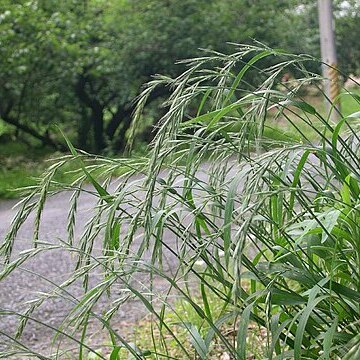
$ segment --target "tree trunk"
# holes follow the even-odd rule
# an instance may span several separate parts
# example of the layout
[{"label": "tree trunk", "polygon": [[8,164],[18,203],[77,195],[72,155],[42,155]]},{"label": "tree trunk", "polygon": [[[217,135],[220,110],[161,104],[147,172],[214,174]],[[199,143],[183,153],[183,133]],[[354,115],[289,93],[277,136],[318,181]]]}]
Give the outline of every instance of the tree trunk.
[{"label": "tree trunk", "polygon": [[91,121],[93,125],[94,144],[95,150],[98,154],[99,153],[105,148],[104,133],[104,128],[103,109],[100,107],[96,107],[92,109]]},{"label": "tree trunk", "polygon": [[79,119],[79,123],[77,129],[78,134],[77,135],[78,147],[81,149],[86,151],[89,150],[89,139],[88,139],[91,126],[89,125],[87,108],[85,106],[81,106],[81,118]]},{"label": "tree trunk", "polygon": [[94,150],[97,152],[101,152],[105,148],[104,133],[104,107],[96,98],[92,97],[87,93],[86,89],[86,85],[89,80],[85,75],[80,75],[76,84],[75,89],[77,95],[79,99],[84,105],[90,109],[91,113],[90,120],[93,128]]},{"label": "tree trunk", "polygon": [[127,104],[129,105],[122,106],[118,108],[118,109],[111,119],[106,129],[106,134],[111,142],[114,138],[115,133],[120,125],[124,120],[125,119],[130,118],[131,120],[131,115],[134,109],[134,105],[132,104]]}]

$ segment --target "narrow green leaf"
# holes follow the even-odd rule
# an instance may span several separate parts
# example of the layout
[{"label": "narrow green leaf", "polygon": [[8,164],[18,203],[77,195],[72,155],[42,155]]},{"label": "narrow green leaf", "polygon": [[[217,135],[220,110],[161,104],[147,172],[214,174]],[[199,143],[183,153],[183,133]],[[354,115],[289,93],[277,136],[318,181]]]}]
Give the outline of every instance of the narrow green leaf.
[{"label": "narrow green leaf", "polygon": [[323,352],[324,350],[323,356],[325,360],[330,360],[331,350],[333,342],[334,337],[337,329],[338,323],[338,317],[336,317],[333,321],[333,322],[327,331],[326,331],[323,342]]},{"label": "narrow green leaf", "polygon": [[110,359],[108,360],[119,360],[119,357],[118,357],[121,347],[119,346],[115,346],[110,355]]},{"label": "narrow green leaf", "polygon": [[328,279],[323,279],[320,283],[313,288],[310,293],[308,302],[299,319],[299,320],[295,336],[294,351],[294,360],[302,360],[302,353],[301,346],[302,348],[303,339],[305,335],[305,329],[310,316],[313,311],[320,302],[328,298],[330,295],[321,295],[317,297],[318,293],[321,291],[321,287],[324,286]]},{"label": "narrow green leaf", "polygon": [[207,358],[208,349],[206,344],[195,325],[194,325],[190,323],[184,323],[184,325],[189,332],[190,334],[190,341],[194,348],[196,352],[200,357],[202,360],[206,360]]},{"label": "narrow green leaf", "polygon": [[[95,188],[98,193],[102,199],[109,203],[112,199],[112,196],[97,182],[86,168],[82,160],[80,158],[79,161],[81,168],[90,182]],[[78,156],[78,153],[65,134],[60,130],[73,156]]]},{"label": "narrow green leaf", "polygon": [[287,105],[291,105],[296,107],[307,113],[311,114],[312,115],[316,115],[317,113],[316,109],[312,106],[306,102],[302,101],[291,101],[287,103]]},{"label": "narrow green leaf", "polygon": [[254,305],[255,304],[250,304],[242,311],[238,328],[237,339],[237,355],[239,360],[245,360],[247,359],[246,352],[246,340],[248,333],[248,327],[249,325],[251,312]]},{"label": "narrow green leaf", "polygon": [[202,299],[204,304],[204,311],[206,315],[212,323],[212,320],[213,322],[211,311],[209,304],[208,299],[206,292],[205,286],[203,282],[201,282],[200,286]]},{"label": "narrow green leaf", "polygon": [[240,71],[236,77],[227,96],[225,100],[225,104],[229,101],[238,87],[242,79],[246,73],[255,63],[264,58],[273,54],[274,54],[274,52],[269,50],[264,50],[257,54],[250,60],[248,61]]},{"label": "narrow green leaf", "polygon": [[[310,152],[309,150],[306,150],[303,155],[302,155],[298,164],[295,171],[294,176],[291,187],[295,189],[298,186],[300,179],[301,174],[304,167],[309,156]],[[296,190],[293,190],[290,195],[288,211],[289,212],[289,216],[292,216],[294,205],[295,200]]]}]

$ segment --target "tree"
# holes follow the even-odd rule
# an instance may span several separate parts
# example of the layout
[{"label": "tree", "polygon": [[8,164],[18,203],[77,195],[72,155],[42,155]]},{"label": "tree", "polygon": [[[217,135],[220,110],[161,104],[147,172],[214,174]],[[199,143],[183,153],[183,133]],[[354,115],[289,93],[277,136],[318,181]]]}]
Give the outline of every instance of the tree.
[{"label": "tree", "polygon": [[49,108],[57,109],[59,100],[59,85],[63,86],[64,80],[68,77],[66,68],[62,66],[64,60],[62,42],[57,39],[55,21],[48,21],[46,14],[33,3],[26,3],[7,1],[3,1],[1,14],[0,31],[1,44],[0,49],[0,66],[1,70],[0,79],[0,113],[1,119],[28,134],[40,140],[43,144],[55,147],[62,147],[55,140],[50,137],[49,132],[53,120]]},{"label": "tree", "polygon": [[[254,0],[166,0],[110,0],[65,0],[61,2],[53,0],[0,0],[0,116],[3,121],[53,147],[62,148],[52,130],[54,124],[59,124],[78,147],[100,153],[106,148],[123,151],[126,141],[126,136],[134,109],[133,100],[141,92],[141,85],[158,72],[174,78],[184,70],[185,65],[174,65],[177,60],[198,56],[200,48],[227,51],[227,42],[249,43],[255,39],[273,47],[279,47],[291,52],[307,52],[317,56],[319,52],[316,13],[312,13],[312,1]],[[356,40],[356,24],[359,14],[344,7],[345,1],[338,1],[338,39],[352,49],[339,48],[339,58],[340,68],[346,63],[346,71],[354,71],[359,68],[358,58],[359,46]],[[167,93],[167,89],[161,89],[149,99],[150,103]],[[149,110],[158,118],[157,110],[149,104]],[[149,131],[145,123],[142,131]]]}]

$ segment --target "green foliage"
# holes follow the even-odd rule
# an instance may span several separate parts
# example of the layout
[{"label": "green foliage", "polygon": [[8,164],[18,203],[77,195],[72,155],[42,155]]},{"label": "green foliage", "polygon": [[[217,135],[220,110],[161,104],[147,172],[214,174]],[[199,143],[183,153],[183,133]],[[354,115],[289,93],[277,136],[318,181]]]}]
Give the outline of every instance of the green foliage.
[{"label": "green foliage", "polygon": [[[70,145],[73,154],[61,159],[46,171],[37,187],[31,189],[1,248],[6,264],[0,278],[6,276],[39,252],[60,248],[77,255],[76,271],[63,283],[57,285],[52,295],[61,297],[73,281],[83,279],[85,294],[79,299],[60,330],[61,335],[84,350],[105,357],[88,342],[86,325],[91,317],[110,333],[112,359],[124,352],[137,359],[154,358],[207,358],[224,354],[236,359],[255,357],[262,359],[323,359],[356,358],[359,351],[360,259],[358,241],[360,234],[359,111],[346,116],[321,112],[302,97],[305,88],[318,85],[319,78],[306,71],[306,63],[315,61],[310,57],[291,55],[247,45],[240,45],[232,55],[214,53],[186,62],[187,70],[177,78],[159,77],[151,82],[140,97],[133,125],[140,123],[146,97],[160,85],[173,89],[167,101],[168,110],[162,118],[148,158],[113,160],[100,157],[86,167],[82,162],[87,155],[78,152]],[[68,239],[52,244],[42,242],[39,226],[46,199],[60,190],[54,181],[56,174],[69,161],[81,162],[82,174],[66,189],[73,188],[74,193],[69,211]],[[136,298],[151,318],[150,342],[132,342],[131,336],[125,338],[114,329],[116,311],[131,298]],[[87,178],[91,180],[98,202],[93,216],[80,239],[73,238],[78,196]],[[35,249],[20,254],[18,259],[10,261],[16,234],[23,221],[31,212],[35,212],[34,239]],[[265,129],[280,120],[296,134],[295,138],[276,140],[267,137]],[[116,283],[119,297],[99,317],[94,308],[100,297],[109,293]],[[50,295],[41,293],[23,317],[17,336],[20,336],[28,318]],[[278,84],[279,76],[290,67],[301,73],[301,80]],[[261,84],[250,91],[246,76],[248,71],[256,71]],[[109,186],[112,175],[121,170],[121,185],[117,188]],[[102,239],[102,255],[95,254],[94,240],[99,235]],[[263,57],[269,57],[274,66],[258,68]],[[96,282],[89,282],[89,277],[101,269],[103,276]],[[348,94],[360,110],[360,99],[355,92]],[[31,355],[31,349],[23,348],[14,340],[17,350]],[[315,139],[303,130],[305,126],[317,135]],[[70,334],[82,330],[79,341]],[[172,266],[170,272],[164,266],[167,259]],[[244,59],[249,59],[247,65],[239,68]],[[227,331],[230,325],[233,329],[230,338]]]},{"label": "green foliage", "polygon": [[[254,39],[275,48],[282,48],[295,53],[309,53],[319,57],[316,6],[315,2],[272,0],[251,1],[245,0],[200,0],[167,1],[153,0],[118,1],[80,0],[53,1],[33,0],[0,0],[0,118],[24,136],[33,136],[43,143],[59,150],[65,150],[54,128],[54,124],[60,125],[76,145],[85,150],[91,150],[99,153],[105,150],[119,152],[124,150],[134,108],[133,100],[141,92],[141,84],[150,80],[153,75],[159,73],[173,77],[178,76],[186,68],[173,65],[178,60],[199,56],[199,48],[227,51],[226,42],[250,43]],[[358,57],[357,26],[358,20],[357,1],[336,1],[338,47],[340,66],[347,74],[359,70]],[[162,111],[155,104],[147,107],[150,114],[141,130],[143,141],[148,142],[152,139],[147,123],[161,116]],[[165,87],[148,99],[149,103],[168,96],[169,92]],[[319,65],[314,63],[314,71],[319,71]],[[248,79],[254,79],[254,74],[249,73]]]},{"label": "green foliage", "polygon": [[335,3],[336,7],[335,9],[336,13],[336,23],[337,45],[340,66],[346,74],[358,74],[360,70],[360,59],[359,61],[360,49],[358,43],[356,40],[359,32],[357,26],[360,20],[360,3],[356,0],[345,1],[347,2],[337,0]]}]

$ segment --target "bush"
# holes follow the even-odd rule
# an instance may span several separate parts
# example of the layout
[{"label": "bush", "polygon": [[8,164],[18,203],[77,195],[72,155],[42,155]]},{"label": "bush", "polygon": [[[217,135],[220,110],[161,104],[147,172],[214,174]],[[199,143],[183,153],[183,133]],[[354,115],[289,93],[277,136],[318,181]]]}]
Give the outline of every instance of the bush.
[{"label": "bush", "polygon": [[[133,123],[134,130],[141,119],[142,107],[152,90],[158,86],[168,86],[173,92],[165,104],[167,111],[161,120],[148,157],[139,159],[97,159],[97,165],[86,166],[87,154],[77,152],[69,143],[72,156],[83,170],[82,176],[68,187],[74,189],[68,223],[69,239],[53,244],[42,242],[39,237],[39,224],[46,199],[61,190],[51,186],[52,178],[65,162],[53,166],[26,198],[2,247],[2,254],[8,262],[2,273],[3,278],[35,254],[59,247],[77,255],[76,269],[70,278],[55,289],[53,295],[60,296],[76,280],[83,279],[85,292],[61,327],[61,337],[78,334],[78,354],[97,351],[87,343],[86,325],[92,317],[107,329],[111,338],[110,359],[124,358],[127,352],[135,358],[175,358],[186,358],[283,359],[355,359],[360,357],[360,265],[359,160],[358,112],[345,116],[333,103],[329,111],[319,110],[300,96],[310,86],[320,88],[320,78],[306,71],[306,63],[316,61],[308,56],[296,56],[258,47],[239,46],[233,55],[210,53],[187,62],[188,70],[176,79],[157,78],[146,86],[139,100]],[[140,300],[151,317],[151,343],[144,348],[119,334],[114,316],[123,303],[132,298]],[[93,217],[78,240],[73,239],[77,200],[86,180],[93,184],[98,201]],[[18,229],[31,212],[35,212],[34,241],[38,247],[10,263],[10,256]],[[96,302],[116,286],[117,295],[110,308],[100,314],[95,308]],[[51,295],[45,294],[32,304],[21,322],[18,337],[33,311]],[[278,81],[291,68],[302,74],[301,78],[284,83]],[[260,61],[266,57],[273,57],[275,65],[262,70]],[[114,171],[122,174],[118,187],[109,185]],[[96,236],[102,239],[102,255],[96,253],[94,243]],[[103,276],[95,284],[88,279],[99,270]],[[355,104],[360,108],[360,96],[348,91]],[[256,72],[256,87],[252,87],[250,78],[245,75]],[[98,183],[93,172],[109,181]],[[168,286],[158,287],[157,279]],[[171,265],[169,270],[165,265],[166,258]],[[184,331],[190,343],[184,341]],[[30,349],[20,349],[30,354]]]}]

